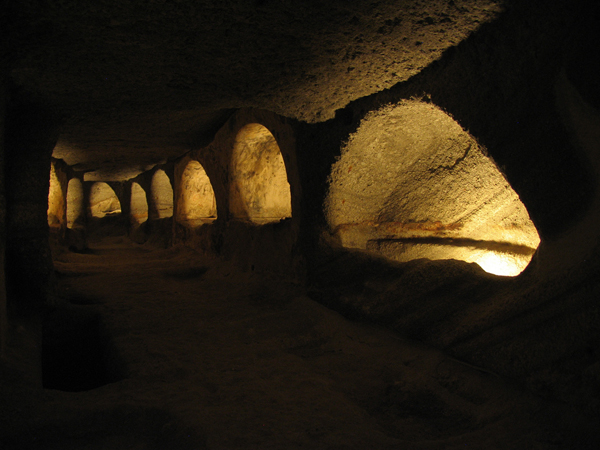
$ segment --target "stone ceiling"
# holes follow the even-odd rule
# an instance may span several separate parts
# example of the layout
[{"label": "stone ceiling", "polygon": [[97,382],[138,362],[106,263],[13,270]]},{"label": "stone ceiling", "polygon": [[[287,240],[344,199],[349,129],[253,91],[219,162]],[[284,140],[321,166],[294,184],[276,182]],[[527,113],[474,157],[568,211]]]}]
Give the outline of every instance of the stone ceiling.
[{"label": "stone ceiling", "polygon": [[88,173],[88,179],[118,180],[128,178],[151,166],[207,143],[234,108],[260,107],[291,118],[311,122],[325,121],[351,101],[387,88],[414,75],[482,25],[500,15],[503,2],[491,0],[391,0],[352,2],[345,0],[295,2],[291,0],[220,1],[164,0],[144,1],[100,0],[83,4],[74,0],[21,0],[5,8],[11,76],[17,84],[51,102],[64,116],[64,125],[54,156]]}]

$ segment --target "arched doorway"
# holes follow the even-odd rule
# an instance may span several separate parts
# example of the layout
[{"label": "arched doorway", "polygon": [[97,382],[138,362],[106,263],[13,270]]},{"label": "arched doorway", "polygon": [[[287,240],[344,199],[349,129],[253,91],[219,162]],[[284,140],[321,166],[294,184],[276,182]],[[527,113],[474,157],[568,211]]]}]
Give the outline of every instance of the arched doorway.
[{"label": "arched doorway", "polygon": [[177,215],[176,220],[180,223],[192,226],[196,226],[213,222],[217,216],[217,211],[215,194],[209,178],[201,164],[197,161],[191,159],[187,164],[181,176],[180,187],[177,202]]},{"label": "arched doorway", "polygon": [[112,188],[106,182],[95,182],[90,189],[89,208],[89,213],[91,217],[98,218],[102,218],[106,216],[120,214],[121,212],[121,205],[117,196]]},{"label": "arched doorway", "polygon": [[280,149],[274,137],[267,128],[257,123],[253,123],[245,126],[239,131],[234,144],[230,169],[231,178],[229,204],[232,217],[243,220],[248,220],[257,224],[276,222],[292,216],[290,185],[288,179],[285,164]]}]

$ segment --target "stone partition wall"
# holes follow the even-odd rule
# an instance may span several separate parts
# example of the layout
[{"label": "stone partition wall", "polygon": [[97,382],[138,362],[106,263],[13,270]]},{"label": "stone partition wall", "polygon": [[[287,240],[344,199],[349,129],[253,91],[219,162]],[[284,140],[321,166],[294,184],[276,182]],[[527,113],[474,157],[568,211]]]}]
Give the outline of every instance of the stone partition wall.
[{"label": "stone partition wall", "polygon": [[129,215],[132,228],[136,228],[140,226],[148,220],[148,203],[146,198],[147,196],[146,191],[136,182],[131,182],[130,209]]},{"label": "stone partition wall", "polygon": [[79,176],[74,176],[68,181],[67,194],[66,214],[67,216],[67,227],[72,228],[85,225],[86,208],[86,204],[83,187],[83,178],[80,174]]},{"label": "stone partition wall", "polygon": [[52,158],[50,173],[47,214],[48,218],[48,225],[52,234],[58,237],[59,240],[64,240],[67,226],[67,194],[69,175],[69,166],[63,161]]},{"label": "stone partition wall", "polygon": [[155,168],[151,181],[149,200],[149,219],[152,220],[168,218],[173,216],[174,194],[171,178],[167,174],[163,168]]}]

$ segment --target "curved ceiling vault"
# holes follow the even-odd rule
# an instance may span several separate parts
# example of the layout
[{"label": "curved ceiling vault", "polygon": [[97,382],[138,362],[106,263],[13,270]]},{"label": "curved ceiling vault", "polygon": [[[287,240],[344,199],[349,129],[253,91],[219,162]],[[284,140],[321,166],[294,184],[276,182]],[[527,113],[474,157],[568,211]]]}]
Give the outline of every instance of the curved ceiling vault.
[{"label": "curved ceiling vault", "polygon": [[116,181],[129,179],[165,160],[183,155],[191,146],[206,145],[235,108],[255,106],[284,116],[310,122],[325,121],[349,102],[380,91],[412,77],[486,23],[500,16],[503,3],[496,0],[432,0],[423,4],[421,0],[364,2],[335,1],[310,3],[236,0],[229,2],[196,1],[154,2],[143,5],[131,0],[85,4],[69,0],[57,2],[36,0],[9,3],[4,31],[11,54],[11,79],[19,86],[49,101],[65,119],[54,155],[86,175],[85,181]]}]

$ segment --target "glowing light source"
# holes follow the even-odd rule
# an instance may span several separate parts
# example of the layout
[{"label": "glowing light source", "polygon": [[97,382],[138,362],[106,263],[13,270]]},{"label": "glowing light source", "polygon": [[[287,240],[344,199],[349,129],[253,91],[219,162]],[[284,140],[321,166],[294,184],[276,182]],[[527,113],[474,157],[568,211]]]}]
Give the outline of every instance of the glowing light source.
[{"label": "glowing light source", "polygon": [[525,260],[517,258],[508,253],[488,252],[474,261],[484,270],[489,273],[502,276],[515,276],[521,273],[529,263],[529,259],[525,259]]}]

